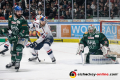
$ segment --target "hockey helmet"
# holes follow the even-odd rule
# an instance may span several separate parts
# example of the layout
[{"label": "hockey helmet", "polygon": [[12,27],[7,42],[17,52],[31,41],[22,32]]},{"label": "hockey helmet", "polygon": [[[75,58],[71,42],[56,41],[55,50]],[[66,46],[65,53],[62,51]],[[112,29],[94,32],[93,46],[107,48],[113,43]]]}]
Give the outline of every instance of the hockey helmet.
[{"label": "hockey helmet", "polygon": [[[90,33],[91,35],[95,33],[96,31],[96,27],[93,25],[89,25],[88,28],[89,35]],[[89,32],[89,30],[92,30],[92,32]]]},{"label": "hockey helmet", "polygon": [[40,21],[46,21],[46,17],[44,16],[40,16]]}]

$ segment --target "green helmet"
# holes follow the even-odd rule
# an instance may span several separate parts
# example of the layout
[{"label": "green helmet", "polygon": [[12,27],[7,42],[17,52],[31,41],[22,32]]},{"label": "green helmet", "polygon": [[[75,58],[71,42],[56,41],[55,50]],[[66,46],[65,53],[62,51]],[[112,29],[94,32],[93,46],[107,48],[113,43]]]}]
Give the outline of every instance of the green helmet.
[{"label": "green helmet", "polygon": [[96,31],[96,27],[93,25],[89,25],[88,28],[88,33],[89,31],[89,30],[93,30],[93,32],[88,34],[93,35]]}]

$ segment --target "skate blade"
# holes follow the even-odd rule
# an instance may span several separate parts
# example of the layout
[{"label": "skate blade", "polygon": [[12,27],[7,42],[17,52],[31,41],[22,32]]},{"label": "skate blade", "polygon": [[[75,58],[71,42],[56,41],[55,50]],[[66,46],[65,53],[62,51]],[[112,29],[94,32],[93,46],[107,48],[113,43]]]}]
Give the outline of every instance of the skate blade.
[{"label": "skate blade", "polygon": [[16,69],[16,72],[19,72],[19,69]]}]

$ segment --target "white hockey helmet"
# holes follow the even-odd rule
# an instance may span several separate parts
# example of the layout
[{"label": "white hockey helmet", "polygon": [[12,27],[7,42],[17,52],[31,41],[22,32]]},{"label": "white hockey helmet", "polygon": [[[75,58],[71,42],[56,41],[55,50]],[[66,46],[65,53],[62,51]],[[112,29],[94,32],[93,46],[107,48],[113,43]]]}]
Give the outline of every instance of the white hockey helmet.
[{"label": "white hockey helmet", "polygon": [[[95,33],[96,31],[96,27],[95,26],[91,24],[91,25],[88,26],[88,31],[89,33],[91,35]],[[90,30],[92,30],[92,32],[89,31]]]}]

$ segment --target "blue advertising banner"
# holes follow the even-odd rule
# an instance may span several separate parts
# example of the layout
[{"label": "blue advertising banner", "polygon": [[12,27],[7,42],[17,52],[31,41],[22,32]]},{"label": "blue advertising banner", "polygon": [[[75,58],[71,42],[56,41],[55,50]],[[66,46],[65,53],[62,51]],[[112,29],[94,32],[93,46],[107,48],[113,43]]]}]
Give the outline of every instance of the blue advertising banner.
[{"label": "blue advertising banner", "polygon": [[[77,37],[82,38],[84,33],[88,31],[88,26],[91,24],[85,24],[87,25],[82,24],[80,25],[71,25],[71,37]],[[98,31],[100,31],[100,25],[98,24],[96,25],[95,26]]]},{"label": "blue advertising banner", "polygon": [[102,30],[103,34],[105,34],[108,39],[117,39],[117,26],[113,25],[105,24],[107,25],[102,25]]}]

